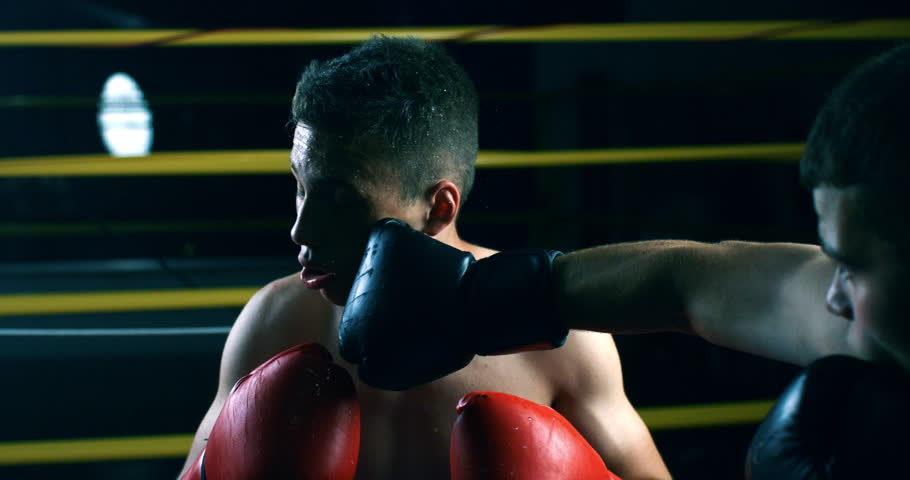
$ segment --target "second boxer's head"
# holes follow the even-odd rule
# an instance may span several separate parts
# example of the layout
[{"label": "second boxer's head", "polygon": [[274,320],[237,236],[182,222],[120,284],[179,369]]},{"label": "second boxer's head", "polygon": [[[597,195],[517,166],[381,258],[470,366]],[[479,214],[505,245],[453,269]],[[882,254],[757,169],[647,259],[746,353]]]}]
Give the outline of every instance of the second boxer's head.
[{"label": "second boxer's head", "polygon": [[376,37],[340,57],[324,62],[313,62],[306,68],[298,82],[292,108],[292,122],[295,128],[290,161],[297,182],[296,219],[290,235],[299,246],[303,280],[307,286],[320,291],[332,302],[343,306],[363,252],[369,231],[376,219],[395,217],[432,236],[452,228],[459,209],[472,187],[477,150],[477,94],[468,76],[442,48],[413,38]]},{"label": "second boxer's head", "polygon": [[817,117],[811,132],[800,168],[803,183],[813,190],[820,240],[825,251],[837,264],[837,269],[828,291],[826,301],[830,311],[851,321],[847,341],[854,351],[865,358],[897,359],[910,366],[910,298],[905,289],[910,269],[910,224],[905,217],[910,201],[910,52],[910,45],[904,45],[872,59],[855,70],[834,90]]}]

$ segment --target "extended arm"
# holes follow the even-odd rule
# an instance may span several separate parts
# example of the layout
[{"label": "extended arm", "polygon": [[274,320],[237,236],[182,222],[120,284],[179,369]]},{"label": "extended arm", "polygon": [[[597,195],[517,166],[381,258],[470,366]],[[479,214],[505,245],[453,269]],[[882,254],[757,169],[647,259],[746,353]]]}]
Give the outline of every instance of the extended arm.
[{"label": "extended arm", "polygon": [[[345,310],[338,338],[342,357],[359,366],[358,373],[364,382],[379,388],[402,390],[446,375],[465,366],[475,354],[494,354],[559,347],[569,328],[614,333],[677,331],[700,335],[711,343],[803,366],[823,355],[849,353],[846,344],[847,321],[826,311],[825,292],[835,267],[815,245],[730,242],[711,244],[683,241],[658,241],[608,245],[559,256],[544,250],[506,251],[475,262],[468,255],[411,229],[398,220],[383,220],[375,226]],[[428,329],[425,311],[448,312]],[[413,298],[419,298],[424,306],[415,309]]]},{"label": "extended arm", "polygon": [[844,342],[847,321],[826,311],[824,297],[835,267],[817,247],[801,244],[729,242],[711,244],[683,241],[654,241],[603,246],[563,255],[555,260],[554,269],[559,317],[567,320],[572,328],[617,333],[637,333],[672,330],[696,334],[715,344],[803,366],[822,355],[847,352]]}]

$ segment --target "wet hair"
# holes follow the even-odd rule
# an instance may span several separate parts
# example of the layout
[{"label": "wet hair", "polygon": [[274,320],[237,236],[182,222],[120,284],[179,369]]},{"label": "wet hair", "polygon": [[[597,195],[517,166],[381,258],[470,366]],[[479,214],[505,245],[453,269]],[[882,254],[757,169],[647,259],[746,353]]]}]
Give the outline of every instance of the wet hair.
[{"label": "wet hair", "polygon": [[910,252],[906,247],[910,234],[910,223],[904,219],[910,200],[910,44],[903,44],[867,61],[850,73],[832,93],[823,106],[813,125],[800,166],[801,181],[808,188],[827,186],[840,188],[855,187],[857,193],[854,207],[861,216],[866,226],[897,248],[904,258],[910,258]]},{"label": "wet hair", "polygon": [[375,36],[344,55],[327,61],[313,61],[302,73],[293,99],[291,119],[294,124],[304,123],[315,130],[342,138],[351,145],[367,145],[380,151],[376,160],[382,176],[397,180],[401,201],[411,201],[426,193],[435,183],[444,178],[457,183],[464,201],[472,187],[478,146],[478,102],[475,87],[465,71],[439,46],[411,37],[395,37]]}]

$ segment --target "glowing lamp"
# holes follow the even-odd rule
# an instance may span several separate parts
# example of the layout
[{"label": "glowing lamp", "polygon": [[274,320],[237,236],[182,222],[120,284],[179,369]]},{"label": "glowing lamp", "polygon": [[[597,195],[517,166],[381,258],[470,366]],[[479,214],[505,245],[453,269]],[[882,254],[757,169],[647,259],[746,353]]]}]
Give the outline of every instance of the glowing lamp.
[{"label": "glowing lamp", "polygon": [[152,116],[141,90],[135,80],[125,73],[114,73],[105,82],[102,90],[97,118],[103,142],[111,156],[119,157],[142,156],[149,154],[153,138]]}]

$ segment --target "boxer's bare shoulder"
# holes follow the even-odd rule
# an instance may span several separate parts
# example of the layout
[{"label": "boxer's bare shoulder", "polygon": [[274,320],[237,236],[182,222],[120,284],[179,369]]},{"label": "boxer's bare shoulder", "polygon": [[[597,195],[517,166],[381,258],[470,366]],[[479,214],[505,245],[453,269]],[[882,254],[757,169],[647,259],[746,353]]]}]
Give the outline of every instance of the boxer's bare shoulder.
[{"label": "boxer's bare shoulder", "polygon": [[222,354],[217,393],[208,411],[199,425],[184,470],[198,457],[205,445],[210,431],[235,383],[242,377],[273,356],[297,344],[318,340],[324,331],[331,328],[335,307],[323,299],[319,293],[304,288],[297,274],[272,281],[256,293],[247,303],[236,320],[227,339]]},{"label": "boxer's bare shoulder", "polygon": [[252,297],[237,318],[226,343],[222,358],[222,385],[231,384],[266,360],[278,353],[297,344],[317,340],[331,324],[335,307],[324,300],[319,293],[307,289],[302,285],[298,275],[291,275],[270,282]]},{"label": "boxer's bare shoulder", "polygon": [[670,475],[645,424],[628,399],[623,386],[623,378],[620,358],[611,335],[593,332],[572,331],[564,346],[554,350],[525,353],[535,370],[544,373],[553,395],[550,405],[568,419],[602,457],[609,468],[623,478],[632,479],[669,479]]}]

